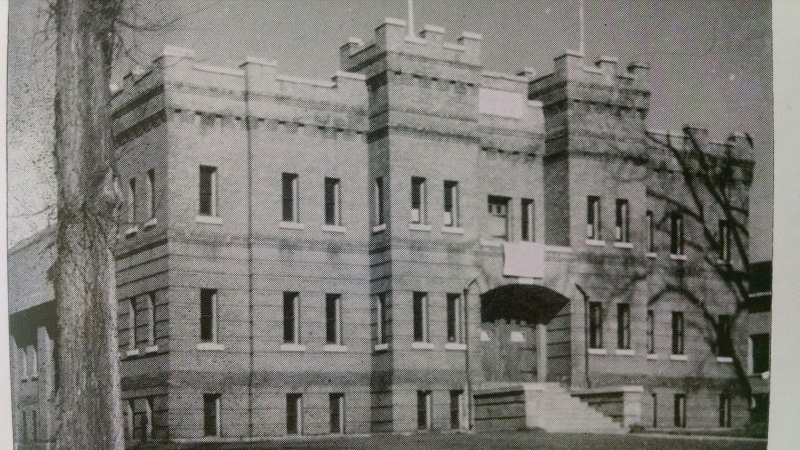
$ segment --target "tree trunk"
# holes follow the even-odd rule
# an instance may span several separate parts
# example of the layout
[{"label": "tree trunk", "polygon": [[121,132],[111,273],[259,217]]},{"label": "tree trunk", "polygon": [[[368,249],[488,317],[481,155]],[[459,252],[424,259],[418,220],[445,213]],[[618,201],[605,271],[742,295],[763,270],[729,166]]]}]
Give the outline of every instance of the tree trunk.
[{"label": "tree trunk", "polygon": [[114,176],[114,147],[110,128],[109,101],[110,67],[114,41],[114,22],[117,0],[57,0],[54,11],[57,35],[55,118],[55,158],[58,199],[57,255],[54,285],[58,318],[58,347],[59,380],[56,394],[59,418],[56,436],[56,449],[124,449],[120,404],[120,386],[117,338],[117,306],[113,249],[116,238],[116,215],[118,199]]}]

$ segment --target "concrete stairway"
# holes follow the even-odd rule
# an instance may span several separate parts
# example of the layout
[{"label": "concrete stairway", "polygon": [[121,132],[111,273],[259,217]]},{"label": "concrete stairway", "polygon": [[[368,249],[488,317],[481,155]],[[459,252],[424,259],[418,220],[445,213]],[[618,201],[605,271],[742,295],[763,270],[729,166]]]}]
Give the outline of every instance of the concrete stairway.
[{"label": "concrete stairway", "polygon": [[577,433],[601,433],[618,434],[626,432],[622,426],[573,396],[557,383],[488,383],[475,392],[475,425],[477,430],[494,430],[501,429],[514,430],[540,428],[550,432]]},{"label": "concrete stairway", "polygon": [[557,383],[545,383],[544,398],[541,406],[545,412],[545,418],[542,428],[549,432],[575,432],[598,433],[621,433],[625,432],[619,423],[615,422],[610,418],[602,414],[587,404],[574,397],[564,388]]}]

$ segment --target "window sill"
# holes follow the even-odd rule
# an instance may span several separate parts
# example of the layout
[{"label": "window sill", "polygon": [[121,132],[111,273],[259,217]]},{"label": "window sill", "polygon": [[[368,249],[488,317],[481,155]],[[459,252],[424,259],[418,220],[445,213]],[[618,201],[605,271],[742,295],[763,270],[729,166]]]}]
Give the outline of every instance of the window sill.
[{"label": "window sill", "polygon": [[687,260],[687,256],[684,254],[670,254],[670,259],[675,260],[681,261],[685,261]]},{"label": "window sill", "polygon": [[281,344],[280,349],[281,351],[294,352],[305,352],[307,349],[306,345],[302,344],[286,343],[285,344]]},{"label": "window sill", "polygon": [[589,348],[588,351],[589,354],[594,355],[605,355],[607,354],[607,350],[606,349],[598,348]]},{"label": "window sill", "polygon": [[587,238],[585,241],[586,245],[593,246],[605,246],[606,242],[602,240],[594,239]]},{"label": "window sill", "polygon": [[669,357],[670,360],[677,361],[688,361],[688,356],[684,354],[671,354]]},{"label": "window sill", "polygon": [[157,224],[157,219],[156,217],[152,217],[151,219],[146,222],[143,226],[143,230],[148,230],[156,226]]},{"label": "window sill", "polygon": [[721,363],[733,363],[733,358],[731,357],[723,357],[720,356],[716,357],[716,362]]},{"label": "window sill", "polygon": [[224,344],[213,342],[201,342],[196,345],[197,350],[206,351],[221,351],[225,350]]},{"label": "window sill", "polygon": [[377,233],[382,232],[386,230],[386,224],[384,223],[382,224],[374,225],[372,228],[372,232],[375,233]]},{"label": "window sill", "polygon": [[442,233],[456,234],[460,234],[463,235],[465,230],[461,227],[455,227],[445,226],[441,229]]},{"label": "window sill", "polygon": [[324,231],[330,232],[341,233],[345,233],[346,231],[346,227],[338,225],[331,225],[325,224],[327,225],[322,225],[321,229]]},{"label": "window sill", "polygon": [[632,349],[615,349],[614,353],[615,355],[628,356],[634,356],[635,354],[634,350]]},{"label": "window sill", "polygon": [[197,215],[196,218],[196,222],[199,223],[209,224],[216,225],[222,225],[223,222],[221,217],[217,216],[213,216]]},{"label": "window sill", "polygon": [[130,349],[125,352],[125,357],[132,357],[140,355],[138,349]]},{"label": "window sill", "polygon": [[660,357],[659,356],[658,354],[647,354],[647,356],[646,356],[648,360],[656,360]]},{"label": "window sill", "polygon": [[433,343],[425,342],[412,342],[412,346],[411,347],[412,349],[425,350],[431,350],[435,348],[435,346]]},{"label": "window sill", "polygon": [[657,258],[657,253],[655,252],[648,252],[644,255],[648,258],[655,259]]},{"label": "window sill", "polygon": [[343,345],[337,344],[326,344],[323,348],[324,352],[343,353],[344,353],[348,351],[348,347]]},{"label": "window sill", "polygon": [[28,380],[33,381],[37,380],[38,378],[38,374],[33,374],[29,376]]},{"label": "window sill", "polygon": [[144,352],[145,354],[154,353],[158,352],[159,348],[158,345],[151,345],[153,346],[148,346],[144,348]]},{"label": "window sill", "polygon": [[413,231],[431,231],[432,227],[428,224],[416,223],[413,223],[409,224],[409,229]]},{"label": "window sill", "polygon": [[615,248],[633,249],[633,244],[629,242],[616,242],[613,244]]},{"label": "window sill", "polygon": [[480,242],[482,246],[495,247],[502,247],[503,245],[506,241],[498,239],[480,239]]},{"label": "window sill", "polygon": [[449,342],[444,345],[445,350],[465,351],[467,347],[465,343],[455,343]]},{"label": "window sill", "polygon": [[374,351],[377,352],[384,352],[389,350],[389,348],[390,348],[388,343],[383,343],[379,344],[375,344],[374,347]]},{"label": "window sill", "polygon": [[298,222],[292,222],[282,221],[280,222],[279,223],[279,228],[284,229],[300,230],[304,230],[306,226],[302,223]]},{"label": "window sill", "polygon": [[125,232],[125,237],[128,238],[129,238],[136,235],[138,231],[138,227],[136,226],[130,226],[132,227],[128,227]]}]

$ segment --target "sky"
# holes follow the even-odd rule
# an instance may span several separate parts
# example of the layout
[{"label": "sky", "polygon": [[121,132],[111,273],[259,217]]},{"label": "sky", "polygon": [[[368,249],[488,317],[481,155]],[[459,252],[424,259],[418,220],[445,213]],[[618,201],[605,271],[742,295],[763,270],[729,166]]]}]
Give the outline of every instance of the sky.
[{"label": "sky", "polygon": [[[772,251],[773,148],[772,41],[770,2],[761,0],[648,1],[640,0],[585,0],[585,52],[589,64],[602,55],[618,57],[622,66],[632,61],[649,62],[652,92],[648,124],[651,128],[677,130],[687,123],[707,126],[713,139],[723,140],[735,130],[751,134],[755,141],[757,161],[751,196],[751,245],[753,260],[770,259]],[[351,36],[369,40],[385,17],[407,18],[406,0],[142,0],[135,14],[139,21],[160,22],[178,17],[161,31],[124,35],[125,53],[120,55],[115,72],[116,82],[135,65],[146,65],[165,44],[193,48],[198,58],[210,64],[236,67],[249,55],[277,61],[279,73],[327,79],[338,69],[338,47]],[[9,241],[13,243],[47,225],[49,215],[39,212],[54,202],[50,136],[52,128],[52,32],[48,34],[46,16],[40,12],[42,0],[11,0],[9,13],[8,172]],[[464,31],[481,33],[484,70],[513,73],[530,66],[542,75],[552,72],[554,58],[566,50],[579,48],[578,0],[415,0],[415,22],[419,30],[425,23],[446,27],[446,40],[453,41]]]}]

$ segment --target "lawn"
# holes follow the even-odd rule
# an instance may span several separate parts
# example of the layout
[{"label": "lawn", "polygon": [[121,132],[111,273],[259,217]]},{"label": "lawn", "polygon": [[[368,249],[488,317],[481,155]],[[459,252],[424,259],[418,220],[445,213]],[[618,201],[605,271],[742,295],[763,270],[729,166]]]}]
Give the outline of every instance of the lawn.
[{"label": "lawn", "polygon": [[440,450],[473,449],[529,449],[578,450],[582,449],[603,450],[641,450],[656,449],[723,450],[732,449],[755,450],[766,449],[767,445],[765,440],[758,440],[711,437],[661,436],[651,435],[593,435],[571,434],[551,434],[543,432],[516,432],[469,435],[463,434],[432,434],[359,436],[335,438],[323,438],[285,439],[260,443],[238,444],[202,444],[184,445],[176,448],[190,450],[322,450],[335,449],[358,450],[387,449],[395,450],[430,449]]}]

